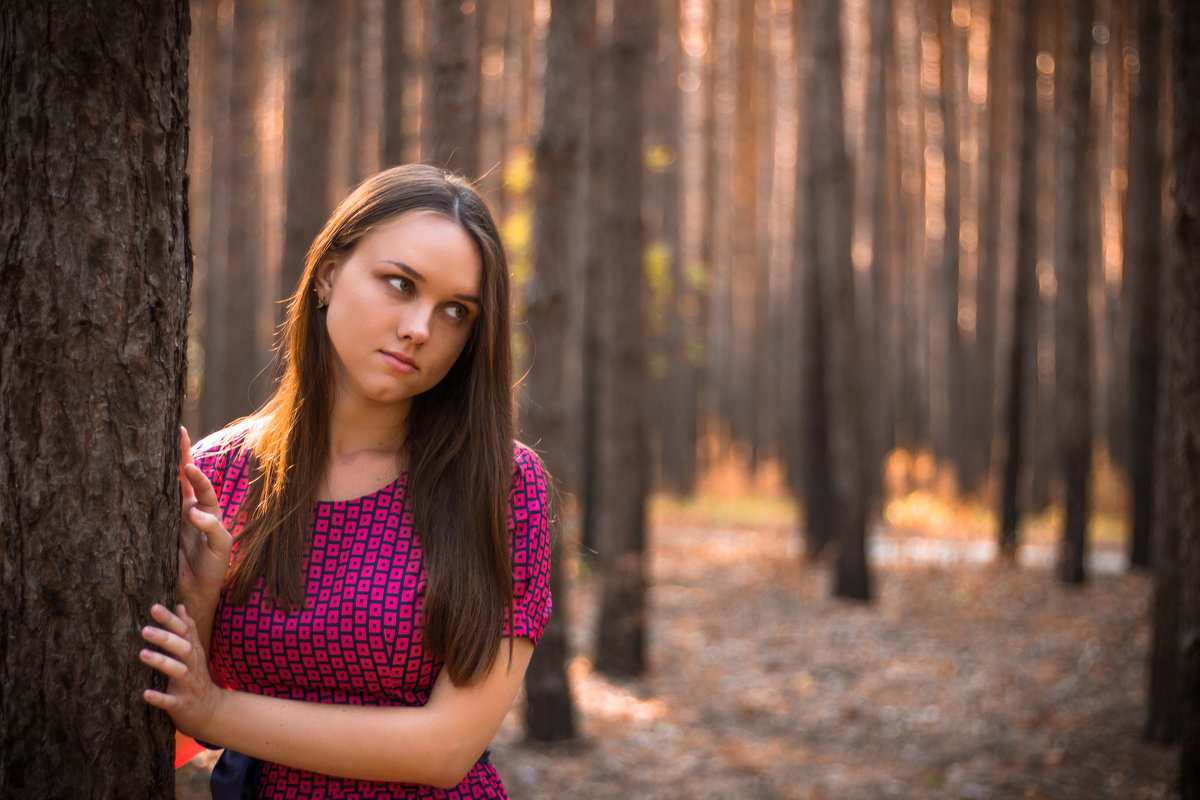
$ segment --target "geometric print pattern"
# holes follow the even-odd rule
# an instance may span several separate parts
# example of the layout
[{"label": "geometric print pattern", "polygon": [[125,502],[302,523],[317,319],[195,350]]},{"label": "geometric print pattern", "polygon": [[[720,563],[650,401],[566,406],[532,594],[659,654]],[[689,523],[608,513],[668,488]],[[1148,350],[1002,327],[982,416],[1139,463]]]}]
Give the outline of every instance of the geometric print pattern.
[{"label": "geometric print pattern", "polygon": [[[305,607],[292,614],[264,601],[261,578],[247,605],[237,607],[223,595],[214,620],[211,661],[216,678],[231,689],[303,701],[376,706],[424,705],[442,664],[423,648],[422,613],[426,581],[421,547],[406,500],[407,472],[385,487],[355,500],[315,503],[305,577]],[[511,621],[505,620],[503,634],[538,640],[551,613],[547,483],[539,458],[529,448],[516,443],[509,506],[510,560],[513,572],[514,608]],[[317,774],[271,763],[262,763],[256,795],[263,798],[436,798],[448,800],[507,797],[493,764],[477,763],[457,788],[446,790],[421,785],[364,781]],[[215,486],[228,528],[236,534],[238,509],[247,489],[249,457],[236,430],[204,439],[193,449],[194,460]]]}]

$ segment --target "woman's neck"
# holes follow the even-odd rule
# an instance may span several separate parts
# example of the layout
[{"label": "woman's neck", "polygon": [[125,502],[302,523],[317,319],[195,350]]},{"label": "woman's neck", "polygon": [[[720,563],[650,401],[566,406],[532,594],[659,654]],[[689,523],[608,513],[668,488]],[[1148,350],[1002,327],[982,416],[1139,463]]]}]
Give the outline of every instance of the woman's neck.
[{"label": "woman's neck", "polygon": [[378,490],[393,481],[405,466],[401,450],[404,440],[406,406],[399,415],[396,408],[344,403],[336,403],[330,418],[329,449],[322,476],[317,488],[317,501],[342,501],[357,498]]},{"label": "woman's neck", "polygon": [[404,442],[407,425],[409,402],[400,407],[394,404],[384,405],[368,404],[346,400],[339,400],[334,403],[329,424],[329,456],[334,462],[372,453],[385,454],[398,454]]}]

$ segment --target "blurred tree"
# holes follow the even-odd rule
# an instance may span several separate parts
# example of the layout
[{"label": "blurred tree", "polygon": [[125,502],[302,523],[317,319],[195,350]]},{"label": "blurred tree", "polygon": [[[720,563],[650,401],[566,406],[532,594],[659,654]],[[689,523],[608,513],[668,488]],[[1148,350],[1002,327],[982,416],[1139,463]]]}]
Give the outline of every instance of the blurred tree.
[{"label": "blurred tree", "polygon": [[[525,385],[522,427],[525,437],[543,452],[547,467],[561,487],[574,488],[577,482],[576,440],[579,376],[571,367],[578,364],[582,347],[580,321],[585,237],[579,235],[586,225],[584,183],[586,176],[589,66],[596,12],[593,0],[554,0],[547,42],[546,104],[545,119],[538,139],[535,184],[534,274],[526,289],[528,328],[535,351]],[[567,585],[562,576],[566,568],[561,513],[555,516],[552,585],[556,609],[535,653],[526,678],[526,729],[531,737],[540,741],[568,739],[575,735],[572,698],[564,667],[567,657]]]},{"label": "blurred tree", "polygon": [[1130,381],[1129,473],[1132,491],[1132,522],[1129,563],[1136,567],[1149,567],[1151,552],[1151,525],[1155,479],[1154,439],[1159,391],[1160,335],[1163,216],[1163,146],[1160,131],[1161,13],[1159,0],[1137,0],[1137,54],[1139,67],[1135,75],[1134,101],[1130,121],[1129,158],[1129,192],[1126,205],[1125,280],[1131,284]]},{"label": "blurred tree", "polygon": [[759,220],[759,169],[760,111],[757,60],[755,0],[736,0],[736,31],[735,58],[736,80],[731,175],[733,251],[730,267],[729,303],[730,307],[730,368],[727,412],[733,441],[749,444],[750,454],[755,454],[759,443],[756,419],[757,355],[754,351],[754,307],[762,260],[757,233]]},{"label": "blurred tree", "polygon": [[154,601],[170,602],[175,575],[180,417],[185,369],[184,338],[191,270],[186,210],[188,3],[134,0],[96,6],[64,1],[0,5],[0,197],[0,424],[5,432],[0,452],[0,642],[0,797],[173,797],[171,721],[140,700],[151,674],[138,660],[139,629]]},{"label": "blurred tree", "polygon": [[663,489],[684,494],[691,490],[695,472],[697,393],[696,373],[688,355],[689,312],[695,307],[695,289],[689,282],[684,261],[681,213],[683,179],[680,74],[681,0],[656,0],[659,17],[659,71],[653,87],[657,97],[652,107],[657,110],[656,144],[651,153],[660,186],[659,251],[667,260],[662,298],[654,298],[662,304],[663,363],[652,377],[658,384],[652,393],[655,425],[659,433]]},{"label": "blurred tree", "polygon": [[821,469],[828,473],[831,492],[826,500],[837,553],[834,592],[835,596],[866,601],[872,596],[864,543],[871,470],[879,468],[864,458],[865,422],[862,365],[858,357],[863,344],[859,341],[853,268],[851,253],[853,209],[851,168],[846,155],[843,115],[842,70],[842,39],[840,0],[817,0],[809,5],[808,44],[811,54],[808,85],[806,205],[808,210],[809,268],[815,278],[816,290],[812,293],[817,302],[806,311],[819,319],[819,341],[806,343],[806,347],[824,352],[819,385],[823,386],[829,426],[829,460]]},{"label": "blurred tree", "polygon": [[1003,433],[1007,445],[1002,479],[1001,520],[999,547],[1002,558],[1015,559],[1018,545],[1017,528],[1019,520],[1018,485],[1022,463],[1022,441],[1029,393],[1036,384],[1035,343],[1031,337],[1036,325],[1034,314],[1037,298],[1037,150],[1040,126],[1037,99],[1037,5],[1028,0],[1020,0],[1017,15],[1022,24],[1016,74],[1021,93],[1016,272],[1013,300]]},{"label": "blurred tree", "polygon": [[[826,389],[827,355],[825,327],[826,317],[822,310],[813,214],[813,190],[806,172],[798,175],[795,185],[796,229],[794,261],[801,306],[798,315],[801,319],[800,378],[800,439],[796,448],[801,452],[799,476],[805,514],[805,556],[810,559],[818,558],[833,540],[835,530],[832,479],[828,466],[831,462],[828,399]],[[800,62],[808,70],[812,70],[812,49],[809,20],[805,19],[803,2],[793,5],[793,31]],[[807,131],[802,130],[798,138],[798,148],[808,149],[808,140],[815,135],[810,125]],[[810,170],[812,152],[797,152],[797,163]],[[808,82],[803,75],[796,90],[804,95],[797,104],[802,105],[808,98]]]},{"label": "blurred tree", "polygon": [[942,124],[941,150],[944,180],[943,218],[944,228],[940,250],[940,272],[935,279],[939,310],[932,316],[941,330],[931,331],[931,342],[939,342],[937,350],[945,353],[937,373],[941,389],[936,395],[940,408],[934,428],[934,451],[952,466],[956,475],[960,475],[967,456],[965,451],[970,438],[967,434],[966,349],[960,330],[959,304],[961,276],[962,165],[960,123],[960,73],[964,67],[957,29],[953,19],[953,0],[937,0],[933,24],[936,29],[941,70],[939,95]]},{"label": "blurred tree", "polygon": [[967,492],[979,489],[991,471],[993,444],[995,433],[997,345],[1001,235],[1009,218],[1005,180],[1011,160],[1010,134],[1013,112],[1011,97],[1011,32],[1014,27],[1013,3],[1009,0],[992,0],[989,26],[986,109],[986,146],[979,198],[979,241],[975,300],[976,318],[976,344],[970,369],[971,393],[977,400],[970,404],[968,432],[973,443],[966,453],[962,485]]},{"label": "blurred tree", "polygon": [[1200,345],[1200,197],[1200,112],[1192,101],[1200,90],[1200,64],[1194,56],[1200,46],[1200,9],[1193,3],[1172,0],[1167,4],[1169,28],[1174,38],[1170,61],[1174,101],[1173,138],[1175,177],[1172,185],[1175,215],[1171,228],[1172,253],[1166,270],[1162,401],[1158,424],[1153,556],[1156,582],[1148,736],[1163,741],[1182,739],[1180,793],[1184,800],[1200,797],[1200,582],[1195,579],[1200,573]]},{"label": "blurred tree", "polygon": [[[225,374],[230,348],[225,331],[230,247],[232,157],[231,97],[233,92],[233,5],[215,0],[200,3],[209,7],[205,16],[207,48],[206,56],[208,81],[201,101],[205,104],[208,118],[207,194],[197,198],[204,204],[203,227],[193,229],[193,239],[202,240],[203,274],[200,284],[204,297],[197,305],[201,311],[200,338],[203,355],[199,402],[199,435],[215,430],[231,418],[223,415],[231,391],[219,382]],[[209,376],[213,377],[212,391],[206,391]]]},{"label": "blurred tree", "polygon": [[1091,111],[1092,86],[1091,73],[1092,30],[1095,10],[1093,0],[1071,0],[1065,7],[1064,26],[1068,51],[1058,67],[1061,90],[1058,94],[1061,105],[1059,181],[1069,194],[1070,202],[1059,207],[1066,212],[1058,215],[1057,225],[1064,246],[1060,248],[1061,259],[1057,266],[1055,358],[1058,437],[1064,487],[1065,517],[1061,543],[1060,572],[1063,581],[1082,584],[1086,577],[1085,563],[1089,506],[1089,483],[1092,460],[1092,341],[1088,299],[1091,262],[1098,248],[1094,246],[1089,223],[1096,191],[1094,167],[1095,134]]},{"label": "blurred tree", "polygon": [[[479,152],[479,101],[481,85],[480,56],[476,19],[480,12],[477,2],[434,2],[426,5],[427,78],[422,93],[423,102],[421,131],[422,159],[442,165],[471,179],[475,179],[480,175]],[[490,0],[477,0],[484,4]]]},{"label": "blurred tree", "polygon": [[645,430],[645,373],[643,275],[644,230],[641,216],[644,122],[642,104],[649,55],[654,37],[654,6],[641,0],[614,0],[611,40],[598,58],[611,70],[612,100],[622,103],[621,113],[613,106],[592,106],[603,119],[593,143],[612,178],[604,195],[604,213],[596,222],[602,234],[604,274],[597,297],[599,323],[596,438],[598,448],[596,537],[599,560],[600,603],[595,661],[596,668],[612,675],[635,675],[646,668],[645,570],[644,557],[646,500],[649,484]]},{"label": "blurred tree", "polygon": [[201,399],[201,430],[213,431],[252,411],[267,395],[265,379],[252,394],[252,384],[268,362],[268,350],[261,346],[256,324],[262,303],[265,257],[261,193],[263,177],[259,162],[257,114],[262,102],[264,35],[262,0],[238,0],[222,33],[231,51],[222,87],[229,91],[222,97],[213,98],[221,105],[219,116],[227,127],[219,132],[220,146],[214,148],[213,218],[219,213],[224,220],[210,240],[205,302],[207,324],[203,328],[205,367]]},{"label": "blurred tree", "polygon": [[[871,311],[864,323],[863,334],[871,344],[868,350],[874,362],[866,368],[871,383],[868,396],[876,399],[865,408],[869,436],[863,455],[872,463],[880,465],[891,445],[884,438],[890,438],[895,408],[894,366],[886,355],[892,345],[894,261],[892,257],[895,197],[891,195],[889,183],[895,177],[888,151],[896,132],[889,131],[896,93],[887,88],[893,76],[893,9],[890,0],[872,0],[869,9],[869,28],[870,36],[864,147],[865,197],[862,205],[869,215],[871,228],[870,302]],[[878,500],[883,487],[872,486],[871,496]]]},{"label": "blurred tree", "polygon": [[407,142],[405,138],[406,118],[405,99],[406,86],[411,66],[411,56],[406,45],[407,6],[412,0],[384,0],[383,5],[383,79],[384,105],[381,136],[382,164],[384,168],[406,163]]},{"label": "blurred tree", "polygon": [[297,286],[310,244],[320,230],[333,204],[339,200],[333,181],[337,85],[343,59],[340,52],[345,40],[341,27],[348,22],[340,4],[313,0],[298,0],[294,5],[294,27],[285,114],[285,171],[286,212],[281,270],[281,287],[290,294]]}]

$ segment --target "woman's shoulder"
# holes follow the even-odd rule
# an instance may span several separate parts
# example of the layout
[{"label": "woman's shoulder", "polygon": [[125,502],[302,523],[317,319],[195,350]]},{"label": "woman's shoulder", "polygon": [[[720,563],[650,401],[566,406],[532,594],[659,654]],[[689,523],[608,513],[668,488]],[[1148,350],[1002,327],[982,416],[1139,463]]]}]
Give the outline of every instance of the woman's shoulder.
[{"label": "woman's shoulder", "polygon": [[530,447],[519,441],[514,440],[513,449],[513,466],[514,484],[519,480],[523,482],[533,481],[541,484],[544,489],[547,480],[545,471],[540,456]]},{"label": "woman's shoulder", "polygon": [[192,447],[192,457],[203,470],[206,465],[226,465],[233,462],[243,462],[249,454],[247,440],[251,427],[251,420],[241,420],[209,435],[196,442]]}]

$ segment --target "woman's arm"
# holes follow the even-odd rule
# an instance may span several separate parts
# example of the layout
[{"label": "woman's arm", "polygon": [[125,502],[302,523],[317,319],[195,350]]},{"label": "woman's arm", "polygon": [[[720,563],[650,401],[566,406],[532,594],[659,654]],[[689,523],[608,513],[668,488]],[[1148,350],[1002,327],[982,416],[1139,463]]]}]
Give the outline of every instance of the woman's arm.
[{"label": "woman's arm", "polygon": [[178,729],[196,738],[298,769],[356,779],[416,783],[449,789],[461,782],[495,735],[520,687],[533,650],[530,640],[518,637],[513,643],[510,663],[508,640],[502,642],[496,659],[487,675],[470,686],[455,686],[444,672],[437,679],[425,707],[369,707],[293,701],[219,689],[210,680],[195,624],[181,605],[177,615],[158,605],[151,614],[162,627],[145,627],[144,638],[164,651],[142,650],[142,660],[169,677],[168,692],[145,691],[146,701],[170,713]]}]

